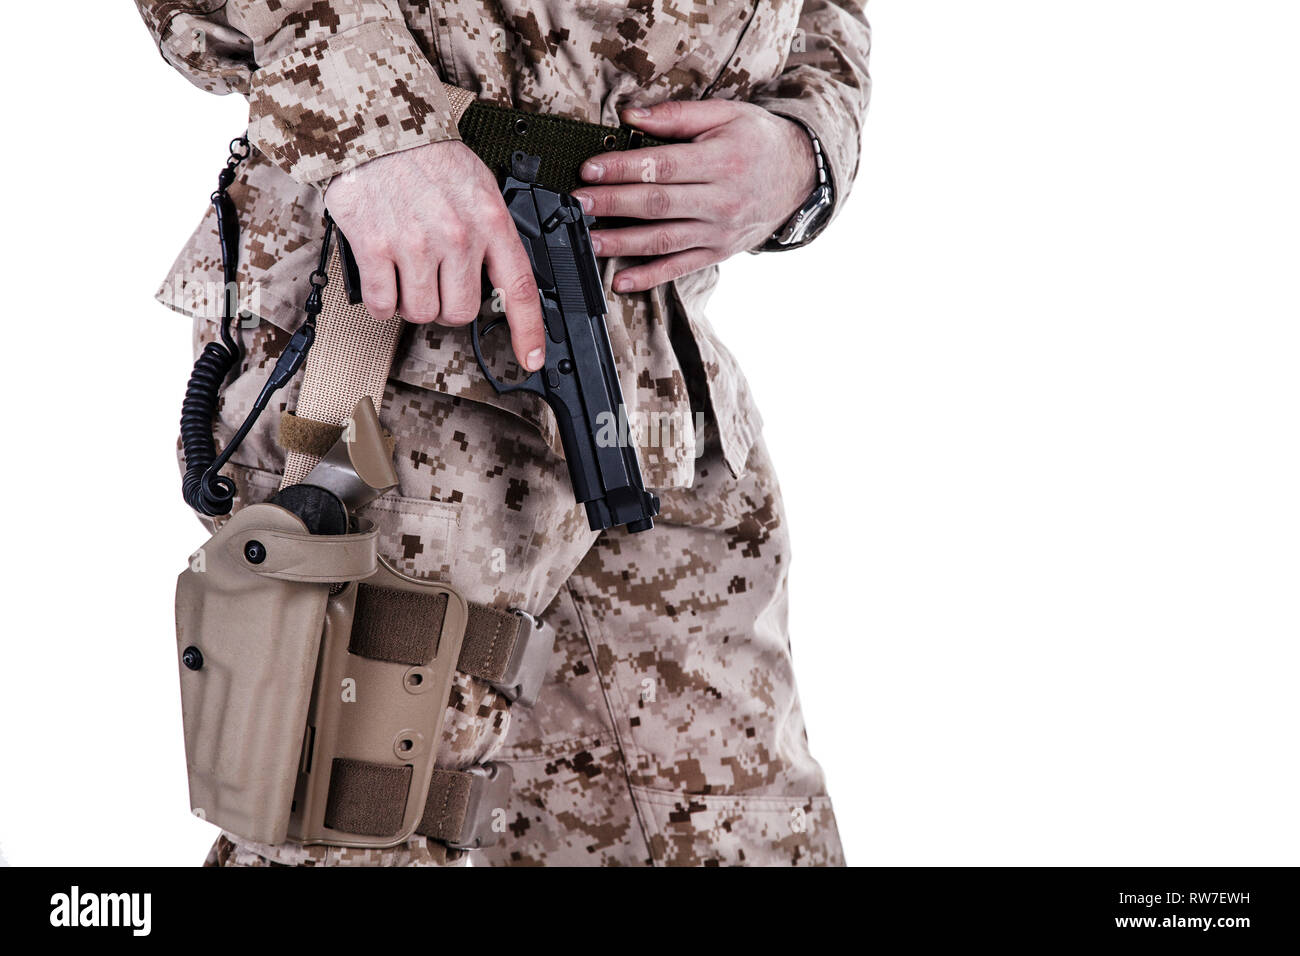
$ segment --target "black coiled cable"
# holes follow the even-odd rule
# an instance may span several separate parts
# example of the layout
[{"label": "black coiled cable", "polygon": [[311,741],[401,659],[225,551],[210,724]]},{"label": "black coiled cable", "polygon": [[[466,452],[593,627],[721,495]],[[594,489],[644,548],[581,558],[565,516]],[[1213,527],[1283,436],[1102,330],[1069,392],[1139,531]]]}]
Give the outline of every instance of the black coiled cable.
[{"label": "black coiled cable", "polygon": [[234,482],[216,473],[212,466],[217,457],[212,425],[222,384],[240,360],[241,350],[231,331],[238,307],[237,274],[239,227],[237,212],[228,192],[238,167],[251,151],[247,137],[243,136],[231,141],[229,157],[219,176],[218,188],[210,197],[216,212],[223,266],[223,306],[219,340],[207,344],[196,361],[188,383],[182,407],[180,426],[182,448],[186,467],[182,490],[184,499],[190,507],[209,517],[230,513],[235,492]]},{"label": "black coiled cable", "polygon": [[186,466],[182,491],[188,506],[209,517],[230,513],[235,492],[234,482],[219,474],[209,474],[209,469],[217,457],[212,425],[220,388],[238,359],[238,350],[223,342],[211,342],[206,345],[196,362],[188,383],[182,407],[180,425],[182,449]]},{"label": "black coiled cable", "polygon": [[216,210],[225,282],[220,340],[207,343],[196,361],[187,386],[180,421],[181,442],[186,468],[182,485],[183,498],[191,508],[210,517],[230,514],[237,485],[219,472],[267,406],[273,393],[289,381],[301,366],[314,341],[316,317],[322,309],[322,291],[328,280],[326,270],[335,225],[329,215],[325,215],[326,231],[318,268],[310,277],[312,289],[305,306],[306,318],[287,344],[245,421],[218,456],[212,428],[221,387],[240,360],[242,348],[231,332],[238,309],[237,274],[239,231],[237,211],[228,193],[239,164],[250,154],[247,136],[232,141],[226,166],[220,172],[218,188],[210,198]]}]

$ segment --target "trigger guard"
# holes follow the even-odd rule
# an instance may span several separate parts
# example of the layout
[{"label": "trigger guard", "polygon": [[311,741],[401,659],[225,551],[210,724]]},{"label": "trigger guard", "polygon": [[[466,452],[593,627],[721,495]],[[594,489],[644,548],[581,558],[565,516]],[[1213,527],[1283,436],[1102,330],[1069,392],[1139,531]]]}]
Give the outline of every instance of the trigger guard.
[{"label": "trigger guard", "polygon": [[518,383],[512,384],[502,382],[493,375],[483,357],[479,340],[507,321],[505,317],[493,318],[485,327],[480,328],[480,320],[476,318],[471,324],[471,339],[475,357],[482,373],[498,394],[522,390],[544,395],[541,370],[535,371]]}]

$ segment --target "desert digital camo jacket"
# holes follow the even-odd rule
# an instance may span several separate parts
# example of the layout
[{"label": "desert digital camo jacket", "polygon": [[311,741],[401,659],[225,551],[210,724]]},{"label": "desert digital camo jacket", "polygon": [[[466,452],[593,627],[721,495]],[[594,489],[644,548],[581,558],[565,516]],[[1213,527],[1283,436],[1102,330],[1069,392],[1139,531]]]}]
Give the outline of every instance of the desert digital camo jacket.
[{"label": "desert digital camo jacket", "polygon": [[[256,149],[231,190],[243,225],[239,270],[241,296],[248,311],[281,329],[295,328],[323,232],[321,191],[331,178],[383,154],[457,137],[444,83],[462,87],[491,102],[614,126],[622,109],[673,99],[745,99],[806,124],[824,144],[839,205],[845,200],[858,166],[860,131],[870,91],[867,63],[870,35],[862,4],[850,0],[480,0],[136,0],[164,58],[191,82],[213,93],[239,92],[249,99],[249,136]],[[661,489],[690,485],[697,455],[692,412],[711,413],[719,429],[724,461],[733,473],[741,472],[760,425],[740,371],[705,319],[703,307],[718,278],[715,266],[646,293],[615,296],[608,280],[625,263],[603,260],[611,339],[632,421],[672,422],[673,440],[640,436],[646,485]],[[494,405],[534,423],[558,451],[552,422],[533,395],[496,396],[468,356],[468,332],[432,326],[415,329],[404,339],[394,377],[413,385]],[[179,311],[210,320],[219,314],[221,275],[214,217],[210,211],[177,260],[158,298]],[[697,373],[684,375],[679,356],[686,351]],[[687,386],[691,377],[703,380],[707,394]],[[214,164],[222,160],[220,141],[214,143]]]}]

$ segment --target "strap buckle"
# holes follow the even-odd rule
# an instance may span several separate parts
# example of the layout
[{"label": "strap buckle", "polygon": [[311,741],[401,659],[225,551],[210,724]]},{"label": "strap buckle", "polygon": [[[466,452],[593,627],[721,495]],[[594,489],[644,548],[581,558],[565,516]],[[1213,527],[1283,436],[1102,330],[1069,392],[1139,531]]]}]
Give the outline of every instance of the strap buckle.
[{"label": "strap buckle", "polygon": [[491,685],[511,702],[529,706],[536,702],[545,679],[549,672],[549,666],[555,643],[555,631],[549,624],[520,609],[514,608],[510,610],[532,625],[525,628],[521,623],[521,631],[515,643],[510,660],[500,680]]},{"label": "strap buckle", "polygon": [[502,831],[494,828],[494,816],[499,809],[504,815],[513,781],[513,771],[509,763],[490,762],[461,771],[472,777],[465,815],[459,833],[444,842],[453,849],[470,850],[494,845],[500,841]]}]

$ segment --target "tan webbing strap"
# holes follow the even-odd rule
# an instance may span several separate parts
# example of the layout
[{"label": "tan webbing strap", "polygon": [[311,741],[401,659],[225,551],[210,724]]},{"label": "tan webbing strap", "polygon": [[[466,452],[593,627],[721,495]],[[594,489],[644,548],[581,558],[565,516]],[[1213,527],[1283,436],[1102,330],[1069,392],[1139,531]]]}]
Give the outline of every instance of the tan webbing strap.
[{"label": "tan webbing strap", "polygon": [[[399,315],[383,321],[375,320],[363,304],[348,303],[339,254],[335,247],[328,269],[329,281],[323,293],[323,308],[317,323],[316,339],[305,363],[302,388],[297,402],[296,417],[327,425],[344,426],[361,397],[369,396],[377,410],[381,407],[385,386],[393,361],[402,323]],[[301,482],[324,455],[290,450],[287,458],[282,488]]]},{"label": "tan webbing strap", "polygon": [[[336,246],[328,267],[328,284],[323,293],[323,309],[318,319],[315,342],[306,360],[295,416],[318,425],[343,426],[362,396],[370,396],[376,410],[381,409],[385,384],[392,366],[403,321],[398,315],[383,321],[374,319],[363,304],[351,305],[346,296],[340,257]],[[332,445],[332,440],[323,450],[289,450],[281,488],[301,482]],[[475,99],[474,93],[444,83],[454,117],[458,121]]]},{"label": "tan webbing strap", "polygon": [[443,87],[446,92],[453,116],[458,124],[467,109],[476,99],[475,94],[469,91],[443,82]]}]

